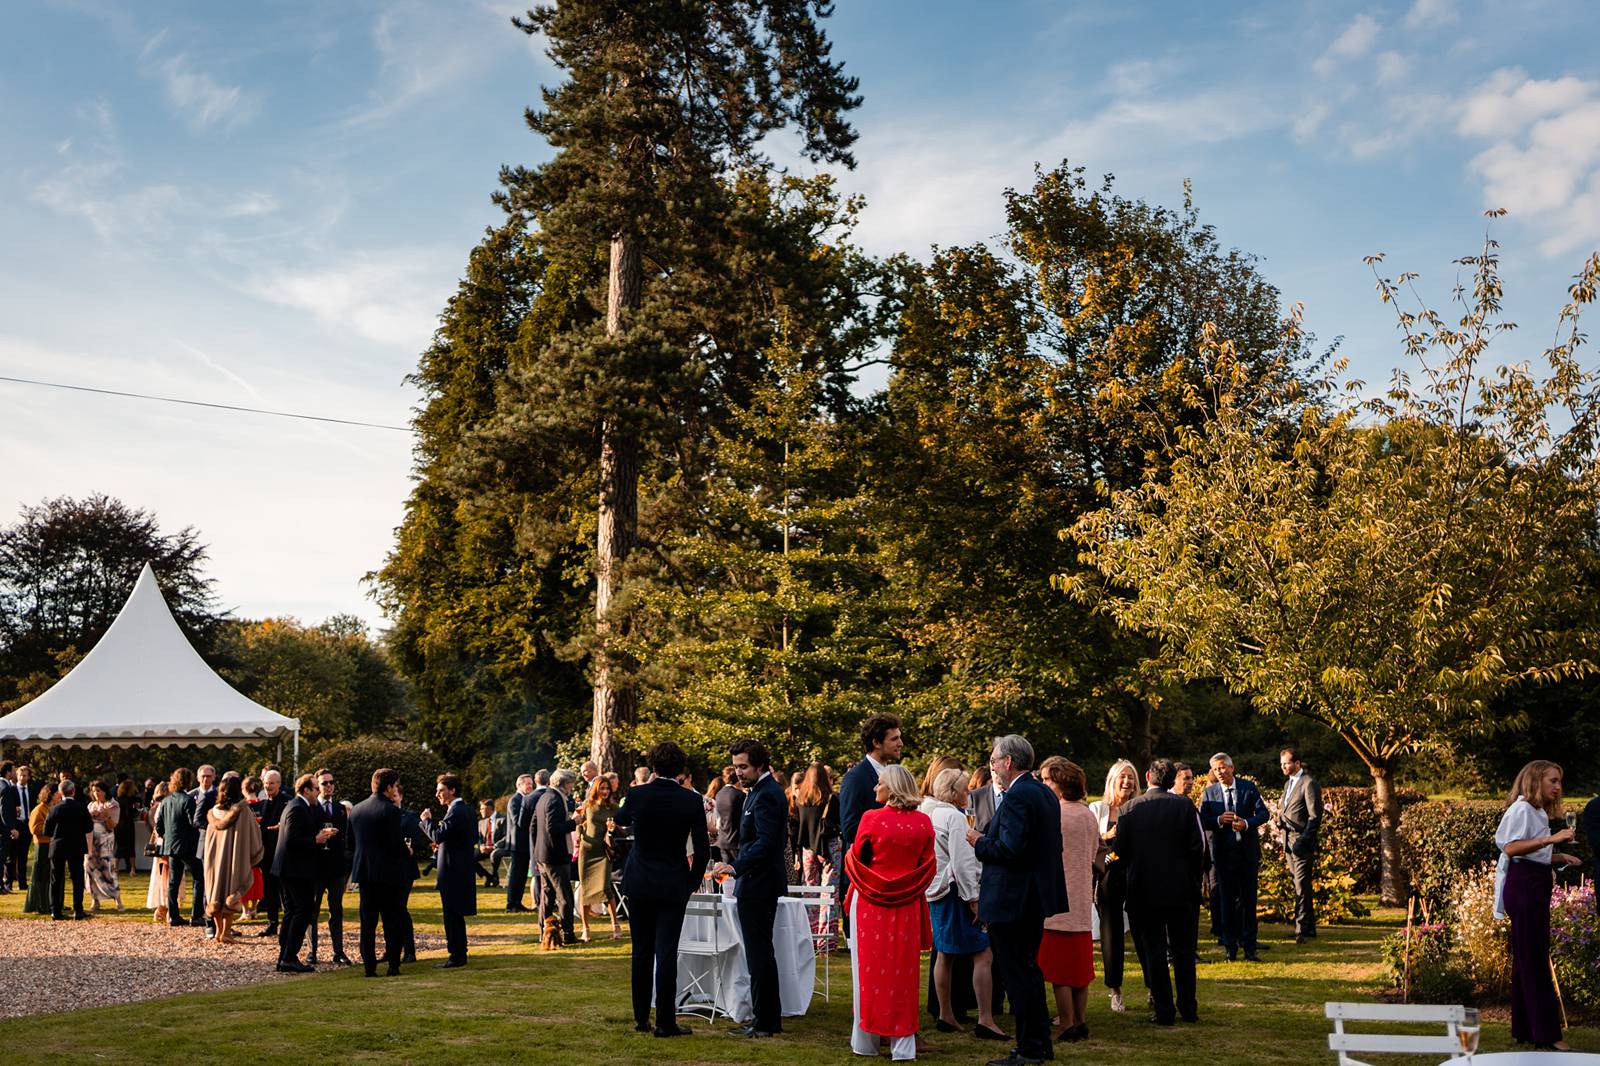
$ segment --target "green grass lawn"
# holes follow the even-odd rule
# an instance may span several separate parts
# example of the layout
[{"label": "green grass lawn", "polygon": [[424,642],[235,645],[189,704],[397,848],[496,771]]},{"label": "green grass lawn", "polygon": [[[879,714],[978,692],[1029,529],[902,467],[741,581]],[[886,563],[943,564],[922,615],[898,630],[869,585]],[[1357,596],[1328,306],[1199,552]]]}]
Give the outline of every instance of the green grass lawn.
[{"label": "green grass lawn", "polygon": [[[786,1019],[781,1039],[736,1042],[702,1020],[686,1020],[696,1033],[688,1039],[658,1040],[631,1031],[627,942],[605,941],[552,954],[540,953],[532,919],[503,912],[503,892],[484,891],[480,915],[471,925],[471,963],[464,970],[438,971],[430,963],[442,953],[429,953],[397,979],[365,979],[357,968],[224,992],[193,994],[120,1006],[0,1022],[0,1054],[5,1062],[40,1062],[61,1056],[126,1063],[208,1061],[416,1062],[440,1058],[455,1063],[717,1063],[850,1064],[848,957],[834,957],[832,1002],[817,999],[805,1018]],[[1111,1014],[1103,988],[1096,984],[1090,999],[1091,1041],[1057,1048],[1058,1060],[1100,1064],[1168,1063],[1199,1058],[1226,1064],[1331,1064],[1323,1002],[1371,999],[1382,987],[1378,942],[1404,919],[1399,912],[1384,909],[1362,922],[1324,929],[1316,942],[1298,948],[1281,925],[1262,928],[1270,947],[1261,964],[1215,962],[1199,968],[1200,1025],[1160,1029],[1145,1024],[1130,950],[1129,1013]],[[941,1051],[930,1062],[979,1063],[996,1054],[997,1045],[929,1031],[927,1037]],[[412,908],[419,928],[441,933],[436,895],[418,890]],[[1507,1023],[1485,1023],[1482,1051],[1510,1049]],[[1576,1029],[1569,1039],[1578,1048],[1600,1051],[1600,1034]],[[0,917],[19,917],[21,896],[0,896]],[[137,876],[124,885],[125,898],[143,900],[145,879]],[[354,955],[354,893],[347,902],[347,944]],[[98,920],[149,921],[147,910]],[[1418,1057],[1378,1057],[1374,1062],[1422,1063]]]}]

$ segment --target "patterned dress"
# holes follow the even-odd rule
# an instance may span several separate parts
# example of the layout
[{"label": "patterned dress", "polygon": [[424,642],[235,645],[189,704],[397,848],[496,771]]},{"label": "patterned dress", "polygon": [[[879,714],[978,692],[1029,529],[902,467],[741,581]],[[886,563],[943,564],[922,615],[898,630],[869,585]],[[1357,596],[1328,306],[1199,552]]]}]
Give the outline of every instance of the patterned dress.
[{"label": "patterned dress", "polygon": [[905,1037],[918,1031],[921,953],[932,946],[929,910],[924,893],[936,871],[934,828],[928,816],[919,811],[884,807],[863,814],[853,846],[845,859],[854,906],[854,961],[858,986],[859,1028],[867,1033],[891,1037]]},{"label": "patterned dress", "polygon": [[120,806],[114,799],[103,802],[90,802],[89,807],[93,828],[89,850],[84,859],[84,867],[92,897],[97,901],[112,901],[121,906],[120,889],[117,872],[115,828],[120,814]]}]

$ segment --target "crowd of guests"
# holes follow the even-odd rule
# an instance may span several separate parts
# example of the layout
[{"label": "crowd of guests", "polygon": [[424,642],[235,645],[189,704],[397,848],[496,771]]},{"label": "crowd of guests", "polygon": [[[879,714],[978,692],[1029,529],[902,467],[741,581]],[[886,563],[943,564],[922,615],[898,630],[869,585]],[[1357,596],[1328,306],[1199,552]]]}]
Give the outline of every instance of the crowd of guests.
[{"label": "crowd of guests", "polygon": [[[1197,1022],[1196,971],[1202,906],[1226,959],[1259,960],[1256,900],[1265,830],[1276,834],[1293,888],[1295,943],[1317,937],[1314,884],[1322,801],[1320,786],[1291,747],[1279,755],[1284,782],[1275,817],[1257,784],[1238,776],[1227,752],[1214,754],[1198,794],[1189,765],[1157,757],[1141,772],[1125,759],[1113,763],[1093,804],[1084,769],[1060,755],[1040,760],[1022,736],[998,737],[985,765],[970,769],[950,756],[932,756],[920,781],[900,764],[905,744],[896,717],[875,714],[861,728],[862,755],[837,782],[832,767],[816,762],[784,779],[758,741],[733,744],[728,765],[701,794],[676,743],[657,744],[628,787],[593,764],[523,775],[504,804],[466,805],[457,776],[439,775],[433,795],[444,816],[406,810],[399,773],[379,768],[362,803],[341,800],[330,769],[299,776],[288,790],[276,765],[252,775],[180,768],[165,782],[90,782],[86,798],[71,777],[35,783],[29,767],[0,763],[1,892],[27,891],[25,910],[62,920],[87,918],[105,902],[123,909],[118,875],[133,869],[136,821],[147,821],[153,866],[146,903],[158,923],[204,926],[206,938],[232,944],[240,920],[265,916],[257,936],[278,938],[280,971],[307,972],[318,959],[317,916],[326,909],[332,962],[344,965],[343,898],[352,885],[359,892],[359,953],[366,975],[395,974],[416,955],[408,898],[422,863],[436,872],[450,969],[467,963],[466,919],[476,913],[477,881],[505,886],[507,911],[533,912],[555,941],[591,939],[591,920],[607,919],[613,939],[631,922],[635,1028],[667,1038],[689,1033],[677,1023],[677,952],[687,902],[695,890],[726,891],[735,898],[751,986],[751,1017],[734,1035],[769,1038],[782,1032],[773,932],[779,901],[791,885],[834,885],[839,913],[820,907],[815,931],[823,948],[842,930],[852,961],[852,1050],[907,1061],[928,1048],[921,1039],[921,955],[932,952],[925,1005],[939,1033],[962,1032],[975,1008],[974,1038],[1015,1043],[990,1066],[1016,1066],[1052,1058],[1052,1044],[1088,1039],[1088,994],[1098,965],[1113,1011],[1124,1012],[1125,934],[1131,934],[1153,1025]],[[1497,912],[1511,917],[1513,1037],[1542,1047],[1565,1048],[1549,963],[1549,913],[1554,867],[1580,861],[1554,849],[1576,833],[1549,827],[1561,815],[1562,769],[1537,760],[1518,775],[1498,830]],[[1587,834],[1600,834],[1600,800],[1585,812]],[[998,1019],[1008,1000],[1016,1034],[1007,1037]]]}]

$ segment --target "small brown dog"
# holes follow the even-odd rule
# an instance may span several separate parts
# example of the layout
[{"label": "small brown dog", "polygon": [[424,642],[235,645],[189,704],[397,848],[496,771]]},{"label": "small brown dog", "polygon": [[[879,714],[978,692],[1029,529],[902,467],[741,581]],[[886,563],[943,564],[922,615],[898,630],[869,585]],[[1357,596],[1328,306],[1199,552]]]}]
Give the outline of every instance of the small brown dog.
[{"label": "small brown dog", "polygon": [[562,929],[559,917],[551,916],[546,919],[543,930],[542,943],[542,950],[547,952],[559,950],[563,944]]}]

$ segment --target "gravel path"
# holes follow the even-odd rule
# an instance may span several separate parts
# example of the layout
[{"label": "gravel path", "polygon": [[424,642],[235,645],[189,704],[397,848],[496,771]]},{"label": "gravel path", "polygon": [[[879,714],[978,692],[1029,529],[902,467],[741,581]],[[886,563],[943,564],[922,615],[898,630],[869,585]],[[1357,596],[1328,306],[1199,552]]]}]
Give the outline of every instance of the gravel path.
[{"label": "gravel path", "polygon": [[[9,961],[26,960],[27,982],[11,982],[0,1000],[0,1019],[43,1014],[279,980],[294,980],[298,975],[276,973],[277,938],[256,938],[261,923],[245,924],[239,944],[217,945],[203,938],[203,930],[107,916],[81,921],[56,922],[32,919],[0,919],[0,953]],[[356,923],[346,919],[346,949],[354,959]],[[443,939],[418,932],[418,949],[427,952]],[[325,937],[322,946],[325,959],[329,949]],[[324,961],[319,970],[336,968]]]}]

